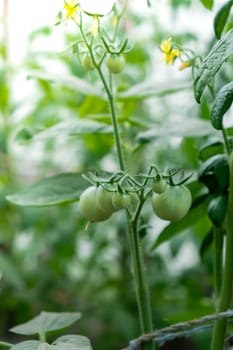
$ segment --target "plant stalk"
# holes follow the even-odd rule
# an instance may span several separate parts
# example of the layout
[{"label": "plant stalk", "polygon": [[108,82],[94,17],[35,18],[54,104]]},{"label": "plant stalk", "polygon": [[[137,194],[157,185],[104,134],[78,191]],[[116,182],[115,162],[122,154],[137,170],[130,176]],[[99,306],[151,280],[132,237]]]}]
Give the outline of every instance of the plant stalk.
[{"label": "plant stalk", "polygon": [[[145,268],[142,256],[141,246],[140,241],[137,224],[137,220],[130,222],[129,214],[127,217],[129,229],[129,235],[130,245],[132,257],[133,269],[135,284],[135,289],[137,301],[140,322],[141,330],[143,334],[153,331],[152,314],[150,301],[150,297],[148,284],[145,272]],[[102,81],[108,97],[111,111],[114,133],[116,144],[118,159],[120,168],[122,171],[126,170],[124,162],[123,154],[121,146],[119,133],[116,113],[115,109],[115,105],[113,95],[107,84],[100,68],[98,70],[100,77]],[[155,345],[151,342],[144,345],[144,350],[155,350]]]},{"label": "plant stalk", "polygon": [[114,131],[114,135],[117,152],[118,159],[119,163],[120,170],[124,171],[125,170],[125,166],[124,161],[122,149],[120,141],[119,129],[118,128],[117,117],[116,113],[115,104],[114,98],[112,93],[108,86],[108,85],[104,77],[101,69],[99,68],[101,67],[97,67],[98,72],[107,94],[111,112],[113,127]]},{"label": "plant stalk", "polygon": [[214,277],[215,283],[215,300],[219,300],[218,299],[220,295],[222,282],[223,262],[223,234],[222,229],[218,227],[214,227],[214,273],[215,279]]},{"label": "plant stalk", "polygon": [[[133,265],[134,276],[135,284],[135,289],[138,307],[139,317],[142,334],[151,333],[153,330],[152,314],[151,310],[150,297],[148,284],[145,272],[145,268],[143,259],[141,251],[141,245],[137,227],[133,223],[129,223],[129,235],[131,246]],[[144,350],[151,350],[155,349],[155,344],[150,342],[145,344],[144,345]]]},{"label": "plant stalk", "polygon": [[[153,331],[152,316],[148,283],[146,278],[144,262],[143,260],[137,222],[138,222],[137,218],[131,222],[129,213],[127,213],[127,218],[129,229],[129,234],[130,248],[132,257],[133,271],[135,283],[136,294],[141,330],[142,334],[148,333]],[[96,61],[93,53],[92,48],[87,41],[81,25],[80,26],[80,30],[85,43],[90,54],[94,65],[99,75],[107,95],[110,107],[112,119],[113,129],[116,147],[118,161],[120,170],[124,171],[126,170],[120,138],[115,105],[114,96],[112,89],[107,83],[100,66]],[[152,341],[144,345],[144,350],[154,350],[155,346]]]},{"label": "plant stalk", "polygon": [[[233,275],[232,271],[233,261],[233,151],[229,157],[230,171],[230,181],[229,188],[228,207],[226,221],[226,239],[225,260],[225,264],[223,273],[223,277],[221,290],[216,311],[219,312],[227,310],[231,306],[232,296],[232,289]],[[211,346],[211,350],[224,350],[224,342],[226,330],[227,322],[225,319],[215,321],[214,326]]]}]

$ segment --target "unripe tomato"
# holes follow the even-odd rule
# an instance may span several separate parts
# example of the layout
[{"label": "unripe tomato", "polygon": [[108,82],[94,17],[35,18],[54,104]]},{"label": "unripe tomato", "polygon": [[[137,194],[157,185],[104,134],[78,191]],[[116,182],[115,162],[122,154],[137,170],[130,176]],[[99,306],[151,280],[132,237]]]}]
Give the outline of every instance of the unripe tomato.
[{"label": "unripe tomato", "polygon": [[161,193],[165,192],[165,191],[167,188],[167,183],[165,179],[160,178],[160,179],[157,180],[157,179],[152,182],[152,191],[155,193],[161,194]]},{"label": "unripe tomato", "polygon": [[117,192],[116,191],[113,195],[112,201],[113,205],[117,211],[118,210],[119,210],[127,207],[131,202],[131,198],[129,194],[125,194]]},{"label": "unripe tomato", "polygon": [[81,213],[88,221],[93,222],[105,221],[106,220],[111,216],[111,214],[102,210],[97,203],[96,198],[96,189],[98,189],[94,186],[90,186],[81,194],[80,199],[79,205],[79,209]]},{"label": "unripe tomato", "polygon": [[113,192],[110,192],[106,190],[102,187],[98,187],[96,191],[96,199],[97,203],[102,210],[111,214],[115,211],[116,211],[116,209],[113,205],[112,202]]},{"label": "unripe tomato", "polygon": [[92,59],[90,55],[91,54],[86,53],[83,57],[82,60],[82,64],[83,68],[87,71],[91,71],[95,69],[94,65],[93,64]]},{"label": "unripe tomato", "polygon": [[125,66],[125,60],[124,56],[117,54],[113,54],[107,58],[106,63],[106,64],[108,68],[111,73],[116,74],[121,73]]},{"label": "unripe tomato", "polygon": [[182,219],[186,215],[190,208],[192,202],[192,198],[191,194],[189,190],[186,186],[182,185],[178,186],[174,186],[168,185],[166,191],[160,194],[152,194],[152,207],[155,214],[162,219],[170,221],[177,221]]}]

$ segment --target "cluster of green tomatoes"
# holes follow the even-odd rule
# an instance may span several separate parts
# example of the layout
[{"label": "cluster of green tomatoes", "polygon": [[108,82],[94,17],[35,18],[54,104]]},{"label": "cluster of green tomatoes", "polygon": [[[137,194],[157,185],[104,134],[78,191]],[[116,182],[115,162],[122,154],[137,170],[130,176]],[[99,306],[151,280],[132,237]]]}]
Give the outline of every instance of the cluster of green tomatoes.
[{"label": "cluster of green tomatoes", "polygon": [[168,183],[167,179],[158,176],[153,179],[153,181],[137,191],[128,192],[124,190],[110,190],[100,184],[90,186],[80,195],[79,209],[81,213],[90,223],[104,221],[111,217],[113,213],[125,208],[127,209],[136,199],[137,207],[142,207],[142,204],[149,198],[151,198],[151,205],[154,212],[160,219],[171,221],[177,221],[182,219],[188,212],[191,206],[192,200],[191,192],[184,184],[176,185]]},{"label": "cluster of green tomatoes", "polygon": [[[125,59],[123,55],[122,54],[112,53],[108,55],[108,56],[106,59],[106,65],[110,73],[117,74],[122,72],[125,66]],[[85,53],[82,58],[82,64],[83,68],[87,71],[91,71],[95,69],[91,56],[89,53]]]}]

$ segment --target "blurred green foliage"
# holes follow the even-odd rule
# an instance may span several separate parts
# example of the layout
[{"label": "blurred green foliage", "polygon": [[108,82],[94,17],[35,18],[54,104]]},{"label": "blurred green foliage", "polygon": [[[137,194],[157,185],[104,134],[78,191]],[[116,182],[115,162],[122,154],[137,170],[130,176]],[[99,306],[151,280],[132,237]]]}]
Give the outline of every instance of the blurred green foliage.
[{"label": "blurred green foliage", "polygon": [[[124,215],[118,214],[107,222],[95,224],[85,231],[85,222],[79,214],[77,203],[67,205],[43,208],[18,207],[8,202],[4,197],[42,178],[64,172],[79,172],[91,169],[115,170],[115,153],[112,134],[94,134],[71,135],[61,129],[54,137],[38,138],[38,134],[60,123],[78,122],[83,119],[110,124],[109,108],[106,101],[96,96],[86,95],[65,84],[53,83],[44,79],[33,79],[23,82],[31,86],[30,94],[18,102],[13,96],[14,82],[18,74],[27,75],[29,70],[39,73],[54,65],[65,74],[88,80],[92,84],[97,81],[95,74],[87,76],[82,67],[77,53],[71,49],[61,54],[40,51],[35,43],[38,38],[52,35],[53,29],[45,27],[30,34],[23,67],[9,67],[3,44],[1,48],[0,89],[1,93],[0,104],[1,129],[0,134],[0,296],[1,300],[0,327],[0,339],[13,341],[17,338],[7,330],[14,325],[30,319],[42,310],[53,311],[79,311],[84,315],[78,326],[79,332],[89,337],[95,349],[120,349],[139,334],[139,329],[125,225]],[[133,173],[143,172],[149,163],[155,163],[162,169],[184,168],[195,177],[199,163],[198,154],[200,147],[217,134],[213,131],[202,127],[194,134],[193,123],[209,120],[209,102],[212,98],[207,91],[201,106],[196,105],[192,89],[192,78],[190,73],[173,74],[177,67],[168,67],[167,76],[159,76],[161,65],[155,62],[155,53],[162,39],[167,37],[168,30],[152,16],[145,18],[131,12],[129,24],[126,19],[124,25],[143,27],[146,20],[149,32],[134,38],[132,50],[126,55],[127,68],[117,81],[119,97],[117,106],[125,155],[129,169]],[[211,248],[200,258],[199,252],[202,242],[210,228],[210,223],[207,217],[197,220],[203,214],[198,211],[195,225],[185,226],[178,235],[153,252],[150,248],[165,225],[154,216],[148,204],[144,211],[144,218],[149,224],[143,241],[156,328],[213,312],[212,298],[213,290],[213,261]],[[196,51],[202,38],[184,28],[181,33],[174,33],[174,40],[185,46],[191,45]],[[193,337],[193,349],[206,349],[211,334],[207,333]],[[223,68],[218,76],[216,84],[227,83],[232,62]],[[174,12],[181,6],[192,6],[191,1],[171,1]],[[68,33],[64,40],[69,48],[77,38]],[[137,88],[138,83],[139,95],[131,91],[131,96],[123,97],[129,88]],[[172,349],[178,349],[178,344],[173,343]],[[204,1],[207,7],[211,7],[211,2]],[[132,36],[133,30],[128,29],[128,35]]]}]

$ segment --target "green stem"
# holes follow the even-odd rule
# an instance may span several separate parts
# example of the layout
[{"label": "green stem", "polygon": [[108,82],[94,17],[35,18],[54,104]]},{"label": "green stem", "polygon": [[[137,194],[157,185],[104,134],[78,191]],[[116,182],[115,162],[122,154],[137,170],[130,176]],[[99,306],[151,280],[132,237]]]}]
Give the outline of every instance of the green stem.
[{"label": "green stem", "polygon": [[107,94],[111,112],[113,126],[114,132],[115,141],[117,152],[120,169],[124,171],[126,168],[124,162],[123,154],[121,145],[120,140],[120,138],[118,126],[116,112],[115,107],[115,103],[113,95],[107,83],[100,67],[96,67]]},{"label": "green stem", "polygon": [[[227,310],[231,306],[232,296],[232,288],[233,276],[232,272],[233,260],[233,151],[229,157],[230,169],[230,184],[229,189],[228,208],[226,220],[226,238],[225,261],[225,265],[223,273],[222,287],[221,290],[216,311],[219,312]],[[224,350],[224,340],[226,331],[227,321],[224,319],[220,319],[222,320],[215,321],[214,326],[211,346],[211,350]]]},{"label": "green stem", "polygon": [[226,149],[228,155],[230,155],[231,151],[231,149],[227,136],[226,131],[223,127],[222,132],[222,133]]},{"label": "green stem", "polygon": [[[134,223],[129,223],[129,234],[131,246],[133,260],[135,287],[139,315],[141,330],[143,334],[149,333],[153,331],[153,326],[151,309],[150,300],[149,290],[146,276],[144,263],[141,252],[141,246],[140,239],[137,228]],[[154,350],[154,343],[149,343],[145,345],[145,350]]]},{"label": "green stem", "polygon": [[214,264],[215,284],[215,298],[217,301],[220,295],[222,281],[223,259],[223,236],[222,229],[217,227],[214,227],[214,250],[215,248],[214,257]]},{"label": "green stem", "polygon": [[[131,217],[128,212],[127,217],[129,229],[129,236],[131,252],[132,256],[133,268],[136,291],[137,302],[139,314],[141,329],[142,333],[148,333],[153,331],[152,316],[149,291],[147,280],[145,272],[144,262],[142,257],[141,246],[138,231],[137,219],[132,222],[130,221]],[[116,112],[115,105],[114,96],[112,91],[111,86],[108,85],[106,80],[101,69],[101,65],[102,61],[98,64],[95,59],[92,48],[87,41],[81,25],[80,26],[80,31],[84,41],[91,56],[93,63],[96,68],[102,82],[107,95],[110,107],[115,141],[120,170],[125,171],[126,169],[121,145]],[[155,346],[152,342],[145,344],[144,350],[154,350]]]},{"label": "green stem", "polygon": [[[134,221],[135,224],[131,224],[129,214],[128,216],[130,241],[134,275],[137,302],[140,321],[141,329],[142,333],[150,333],[153,329],[149,290],[146,276],[145,272],[144,261],[143,263],[141,248],[137,226],[137,220]],[[113,95],[107,84],[105,79],[99,66],[97,69],[106,91],[109,101],[111,112],[115,139],[120,169],[124,171],[126,169],[125,167],[118,128],[115,106]],[[145,350],[153,350],[155,345],[151,342],[145,345]]]},{"label": "green stem", "polygon": [[47,338],[46,339],[46,334],[44,333],[40,333],[39,336],[39,340],[42,342],[46,342]]},{"label": "green stem", "polygon": [[108,97],[111,113],[114,132],[115,142],[117,150],[118,159],[120,168],[120,170],[125,170],[125,166],[124,161],[122,150],[120,142],[120,139],[118,127],[116,114],[115,107],[114,98],[112,92],[107,83],[104,76],[100,66],[96,61],[93,53],[92,48],[87,41],[85,34],[82,27],[81,23],[79,27],[83,39],[87,48],[92,59],[93,63],[97,70],[106,92]]}]

